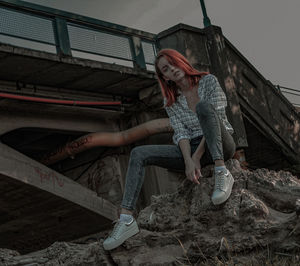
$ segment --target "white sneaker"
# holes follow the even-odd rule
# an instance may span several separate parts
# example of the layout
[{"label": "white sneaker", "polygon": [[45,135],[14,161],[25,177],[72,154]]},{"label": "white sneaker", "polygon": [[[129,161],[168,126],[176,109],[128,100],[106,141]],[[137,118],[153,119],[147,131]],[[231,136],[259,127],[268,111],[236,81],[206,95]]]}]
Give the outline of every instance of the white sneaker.
[{"label": "white sneaker", "polygon": [[105,239],[104,243],[103,241],[103,246],[105,250],[110,250],[115,248],[119,246],[126,240],[139,232],[139,228],[134,218],[132,221],[128,223],[117,220],[113,230],[109,237]]},{"label": "white sneaker", "polygon": [[231,193],[234,180],[230,172],[226,169],[226,171],[218,171],[214,174],[215,178],[215,182],[214,191],[211,199],[214,205],[218,205],[224,203],[229,197]]}]

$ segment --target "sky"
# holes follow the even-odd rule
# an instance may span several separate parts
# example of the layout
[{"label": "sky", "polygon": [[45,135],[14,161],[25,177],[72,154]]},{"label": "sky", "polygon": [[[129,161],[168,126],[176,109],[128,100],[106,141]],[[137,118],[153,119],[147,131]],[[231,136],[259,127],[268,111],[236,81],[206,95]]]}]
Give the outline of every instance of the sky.
[{"label": "sky", "polygon": [[[206,8],[212,24],[221,27],[224,35],[257,69],[263,76],[274,84],[299,90],[299,92],[292,92],[299,96],[284,94],[290,101],[300,106],[300,55],[300,16],[300,0],[205,0]],[[203,29],[203,18],[199,0],[26,0],[29,2],[38,4],[74,13],[91,17],[156,34],[177,24],[182,23]]]}]

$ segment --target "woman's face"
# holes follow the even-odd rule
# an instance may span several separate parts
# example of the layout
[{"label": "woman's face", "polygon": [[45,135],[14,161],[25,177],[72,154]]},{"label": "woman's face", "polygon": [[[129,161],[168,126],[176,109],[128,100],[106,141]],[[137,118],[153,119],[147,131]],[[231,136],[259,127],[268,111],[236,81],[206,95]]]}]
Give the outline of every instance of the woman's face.
[{"label": "woman's face", "polygon": [[164,78],[166,81],[171,80],[175,82],[177,82],[183,78],[185,77],[185,72],[181,69],[175,66],[168,62],[168,61],[163,55],[158,61],[157,66],[160,70],[164,77]]}]

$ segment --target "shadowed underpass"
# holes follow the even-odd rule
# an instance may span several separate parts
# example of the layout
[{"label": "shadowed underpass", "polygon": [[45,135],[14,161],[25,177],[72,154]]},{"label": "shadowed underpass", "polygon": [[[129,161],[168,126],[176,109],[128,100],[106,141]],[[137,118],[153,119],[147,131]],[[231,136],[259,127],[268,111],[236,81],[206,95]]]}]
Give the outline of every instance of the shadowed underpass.
[{"label": "shadowed underpass", "polygon": [[[266,80],[236,48],[223,35],[220,27],[210,26],[203,29],[179,24],[156,35],[99,20],[24,2],[7,0],[0,3],[0,117],[0,181],[0,247],[14,249],[24,253],[46,247],[56,241],[67,241],[98,232],[110,226],[112,220],[117,219],[119,197],[112,193],[111,186],[106,187],[108,183],[94,184],[88,179],[81,182],[83,176],[88,175],[97,161],[106,156],[115,156],[113,166],[118,173],[118,196],[122,192],[129,152],[132,146],[109,148],[99,147],[62,161],[48,167],[38,162],[42,156],[83,135],[94,132],[119,132],[153,119],[167,117],[162,107],[162,99],[155,75],[153,62],[157,51],[163,48],[173,48],[184,54],[197,69],[208,71],[217,76],[228,98],[228,117],[235,130],[234,138],[238,149],[243,149],[246,160],[251,168],[287,169],[299,175],[300,161],[299,154],[300,118],[295,108],[270,81]],[[151,195],[165,192],[171,187],[172,179],[161,180],[166,173],[159,170],[151,170],[152,179],[143,193],[140,207],[147,205]],[[151,137],[135,144],[171,142],[171,133]],[[73,101],[73,104],[60,104],[59,100]],[[96,104],[80,104],[80,102],[92,102]],[[101,172],[105,164],[96,171]],[[48,102],[36,100],[45,98]],[[94,188],[105,187],[103,191]]]}]

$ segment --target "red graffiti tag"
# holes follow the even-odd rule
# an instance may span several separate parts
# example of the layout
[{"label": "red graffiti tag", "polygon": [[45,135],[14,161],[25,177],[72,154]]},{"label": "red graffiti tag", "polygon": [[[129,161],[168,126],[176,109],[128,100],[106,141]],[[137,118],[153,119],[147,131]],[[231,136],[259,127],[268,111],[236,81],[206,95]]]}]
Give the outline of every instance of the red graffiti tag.
[{"label": "red graffiti tag", "polygon": [[58,176],[53,172],[48,172],[39,168],[40,167],[34,167],[34,168],[36,172],[40,177],[40,179],[41,183],[48,182],[48,183],[51,182],[53,183],[53,187],[55,187],[56,183],[61,187],[65,186],[64,185],[64,180]]}]

